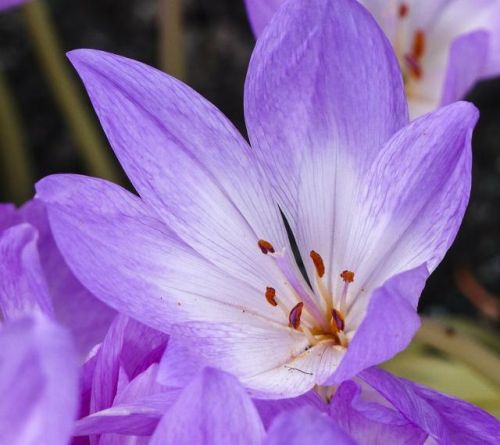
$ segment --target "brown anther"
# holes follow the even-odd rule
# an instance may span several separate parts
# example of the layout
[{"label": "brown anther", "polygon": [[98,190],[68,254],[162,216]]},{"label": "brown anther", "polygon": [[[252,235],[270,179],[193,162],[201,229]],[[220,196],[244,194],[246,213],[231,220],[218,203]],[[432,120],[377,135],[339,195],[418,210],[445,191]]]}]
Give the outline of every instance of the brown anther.
[{"label": "brown anther", "polygon": [[295,328],[293,329],[298,329],[300,326],[301,317],[302,311],[304,304],[303,302],[299,302],[298,304],[294,306],[290,312],[289,317],[289,326]]},{"label": "brown anther", "polygon": [[317,273],[320,278],[322,278],[325,272],[325,268],[323,260],[321,256],[316,251],[312,250],[310,253],[310,256],[315,266],[316,270]]},{"label": "brown anther", "polygon": [[275,250],[273,246],[270,242],[261,239],[261,240],[258,241],[258,245],[261,250],[263,254],[273,253],[276,251]]},{"label": "brown anther", "polygon": [[409,11],[409,8],[407,4],[405,3],[401,3],[399,6],[399,8],[398,13],[400,18],[403,18],[407,16]]},{"label": "brown anther", "polygon": [[354,280],[354,272],[348,271],[350,270],[344,270],[340,275],[341,278],[347,283],[352,283]]},{"label": "brown anther", "polygon": [[345,324],[344,319],[342,315],[339,310],[333,309],[332,310],[332,319],[334,326],[337,330],[338,331],[344,331],[345,327]]},{"label": "brown anther", "polygon": [[266,287],[265,297],[266,297],[267,302],[273,306],[277,306],[278,304],[275,297],[276,297],[276,291],[274,288],[270,287]]},{"label": "brown anther", "polygon": [[422,30],[419,30],[415,31],[414,36],[412,48],[412,52],[411,53],[414,58],[418,60],[421,59],[425,51],[426,44],[425,35],[423,31]]}]

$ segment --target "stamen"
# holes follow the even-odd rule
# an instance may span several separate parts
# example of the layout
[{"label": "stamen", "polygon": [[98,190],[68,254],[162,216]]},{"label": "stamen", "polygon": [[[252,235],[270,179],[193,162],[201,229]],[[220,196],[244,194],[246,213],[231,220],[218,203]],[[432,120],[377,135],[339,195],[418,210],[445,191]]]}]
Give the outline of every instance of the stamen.
[{"label": "stamen", "polygon": [[409,11],[409,8],[407,4],[405,3],[401,3],[399,6],[399,8],[398,13],[400,18],[403,18],[407,16]]},{"label": "stamen", "polygon": [[345,327],[345,323],[344,319],[342,315],[338,310],[334,309],[332,309],[332,320],[334,324],[334,328],[336,328],[336,331],[344,331]]},{"label": "stamen", "polygon": [[412,49],[412,55],[416,60],[421,59],[425,51],[425,35],[423,31],[422,30],[418,30],[414,32],[414,37]]},{"label": "stamen", "polygon": [[344,281],[346,283],[350,283],[354,281],[354,272],[352,272],[348,270],[344,270],[340,275],[340,276]]},{"label": "stamen", "polygon": [[301,317],[302,311],[304,304],[303,302],[299,302],[298,304],[294,306],[290,312],[289,317],[289,321],[290,327],[292,327],[297,330],[300,326]]},{"label": "stamen", "polygon": [[423,71],[421,66],[419,62],[415,59],[413,55],[408,55],[407,53],[404,57],[407,65],[409,69],[411,75],[417,79],[421,79],[423,75]]},{"label": "stamen", "polygon": [[318,253],[313,250],[310,252],[310,256],[315,266],[317,274],[321,278],[323,277],[325,272],[325,268],[324,263],[322,257]]},{"label": "stamen", "polygon": [[276,291],[274,288],[270,287],[266,287],[265,297],[266,297],[267,302],[273,306],[277,306],[278,304],[275,297],[276,297]]},{"label": "stamen", "polygon": [[258,241],[258,245],[261,250],[263,254],[274,253],[275,251],[274,247],[273,246],[270,242],[261,239],[261,240]]},{"label": "stamen", "polygon": [[347,305],[347,292],[350,282],[351,284],[354,280],[354,272],[352,272],[348,270],[344,270],[340,275],[340,276],[344,281],[344,285],[342,291],[339,307],[340,311],[345,314],[346,313]]}]

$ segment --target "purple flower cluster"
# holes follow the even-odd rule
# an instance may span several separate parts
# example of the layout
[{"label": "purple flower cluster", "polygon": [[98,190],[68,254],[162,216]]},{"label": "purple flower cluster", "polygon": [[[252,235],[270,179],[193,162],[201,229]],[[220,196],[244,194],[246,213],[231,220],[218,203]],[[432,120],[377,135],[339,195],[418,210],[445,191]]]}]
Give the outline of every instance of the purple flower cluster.
[{"label": "purple flower cluster", "polygon": [[38,182],[36,199],[18,210],[10,206],[0,206],[0,303],[4,322],[0,329],[0,444],[74,445],[162,444],[496,444],[500,436],[500,422],[478,408],[390,374],[375,367],[406,348],[420,324],[416,309],[425,281],[442,259],[458,231],[469,197],[471,174],[471,135],[479,113],[469,102],[453,103],[409,122],[405,85],[397,56],[371,14],[355,0],[289,0],[279,9],[256,43],[245,86],[245,114],[250,145],[217,109],[183,83],[139,62],[96,50],[74,50],[68,55],[84,82],[107,137],[137,194],[104,180],[75,175],[53,175]]}]

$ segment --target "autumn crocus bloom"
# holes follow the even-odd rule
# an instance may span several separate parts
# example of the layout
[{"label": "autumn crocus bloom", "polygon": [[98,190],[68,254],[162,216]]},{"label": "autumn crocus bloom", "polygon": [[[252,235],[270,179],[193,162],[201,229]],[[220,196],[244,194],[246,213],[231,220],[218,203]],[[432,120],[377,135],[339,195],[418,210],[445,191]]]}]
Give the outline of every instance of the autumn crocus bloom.
[{"label": "autumn crocus bloom", "polygon": [[[374,16],[393,46],[403,73],[411,117],[415,118],[438,107],[460,99],[480,80],[500,75],[500,3],[496,0],[440,0],[430,1],[408,0],[359,0]],[[278,8],[283,4],[285,0],[245,0],[250,20],[255,34],[259,36]]]},{"label": "autumn crocus bloom", "polygon": [[[478,112],[468,103],[453,104],[408,125],[407,107],[398,63],[384,36],[371,15],[354,0],[302,0],[285,4],[259,41],[250,64],[245,93],[245,112],[252,149],[219,111],[184,84],[141,63],[98,51],[82,50],[69,54],[83,81],[116,154],[140,197],[106,181],[74,175],[55,175],[38,183],[38,197],[46,203],[57,243],[75,274],[94,294],[119,311],[168,334],[203,362],[236,375],[254,394],[267,397],[286,397],[304,393],[316,384],[334,384],[389,358],[406,347],[419,325],[415,307],[428,274],[437,266],[456,234],[468,200],[470,183],[470,137]],[[305,267],[306,279],[300,271],[288,238],[283,217],[287,221]],[[187,361],[171,361],[172,366],[193,366]]]}]

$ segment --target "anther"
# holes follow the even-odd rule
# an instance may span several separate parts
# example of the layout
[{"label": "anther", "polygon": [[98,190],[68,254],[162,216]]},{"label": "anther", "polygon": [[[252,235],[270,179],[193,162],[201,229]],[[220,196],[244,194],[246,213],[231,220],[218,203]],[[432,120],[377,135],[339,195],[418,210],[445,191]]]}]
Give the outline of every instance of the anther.
[{"label": "anther", "polygon": [[266,297],[267,302],[273,306],[277,306],[278,304],[275,297],[276,297],[276,291],[274,288],[270,287],[266,287],[265,297]]},{"label": "anther", "polygon": [[298,304],[294,306],[290,312],[289,317],[289,325],[295,329],[299,329],[300,325],[302,311],[304,304],[303,302],[299,302]]},{"label": "anther", "polygon": [[352,283],[354,280],[354,272],[352,272],[348,270],[344,270],[340,275],[340,276],[344,281],[346,283]]},{"label": "anther", "polygon": [[316,251],[312,250],[310,253],[310,256],[313,262],[316,269],[316,271],[319,277],[322,278],[325,272],[325,268],[323,260],[321,256]]},{"label": "anther", "polygon": [[332,309],[332,320],[337,331],[344,331],[345,327],[345,324],[344,319],[342,315],[338,310],[334,309]]},{"label": "anther", "polygon": [[414,37],[412,49],[412,56],[417,60],[421,59],[425,51],[425,35],[423,31],[422,30],[418,30],[414,32]]},{"label": "anther", "polygon": [[407,4],[405,3],[401,3],[399,6],[399,8],[398,13],[400,18],[403,18],[407,16],[409,11],[409,8]]},{"label": "anther", "polygon": [[275,253],[275,250],[273,246],[270,242],[261,239],[261,240],[258,241],[258,245],[262,252],[262,253],[266,254],[271,253]]}]

